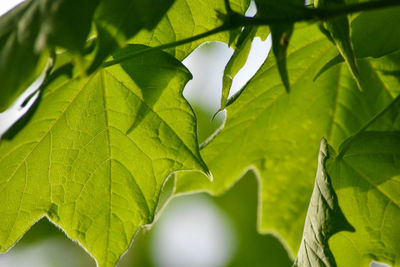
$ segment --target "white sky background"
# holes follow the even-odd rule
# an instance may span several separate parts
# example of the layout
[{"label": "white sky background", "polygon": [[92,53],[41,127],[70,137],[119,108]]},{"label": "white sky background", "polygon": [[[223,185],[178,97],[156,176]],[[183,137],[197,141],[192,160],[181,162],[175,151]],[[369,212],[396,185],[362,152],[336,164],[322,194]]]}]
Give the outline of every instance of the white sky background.
[{"label": "white sky background", "polygon": [[2,15],[15,6],[19,3],[23,2],[23,0],[0,0],[0,16]]}]

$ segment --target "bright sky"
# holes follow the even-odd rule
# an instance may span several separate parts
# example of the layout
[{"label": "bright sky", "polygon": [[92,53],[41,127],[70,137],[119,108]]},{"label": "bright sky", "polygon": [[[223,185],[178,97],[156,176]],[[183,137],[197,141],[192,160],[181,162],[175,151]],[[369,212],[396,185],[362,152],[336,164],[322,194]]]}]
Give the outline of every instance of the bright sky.
[{"label": "bright sky", "polygon": [[23,2],[23,0],[1,0],[0,3],[0,16],[7,12],[8,10],[12,8],[19,3]]}]

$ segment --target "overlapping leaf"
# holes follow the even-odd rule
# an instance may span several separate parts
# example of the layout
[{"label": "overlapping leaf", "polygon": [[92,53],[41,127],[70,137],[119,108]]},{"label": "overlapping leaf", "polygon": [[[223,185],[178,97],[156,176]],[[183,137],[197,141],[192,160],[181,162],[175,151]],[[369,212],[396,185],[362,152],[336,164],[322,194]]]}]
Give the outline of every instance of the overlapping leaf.
[{"label": "overlapping leaf", "polygon": [[344,64],[338,65],[326,72],[314,82],[313,79],[318,70],[337,53],[336,48],[320,33],[315,25],[307,26],[301,25],[295,31],[288,52],[288,66],[291,76],[292,92],[286,95],[274,58],[270,57],[241,93],[235,102],[227,108],[227,120],[223,129],[202,151],[202,155],[213,174],[214,182],[210,183],[204,177],[201,183],[186,182],[184,178],[179,179],[178,191],[183,192],[195,190],[204,190],[217,194],[226,190],[249,168],[255,168],[260,177],[260,199],[259,229],[263,232],[271,231],[278,232],[288,244],[292,252],[296,253],[300,244],[302,229],[314,181],[314,176],[316,168],[315,159],[318,154],[320,140],[324,135],[333,147],[338,147],[342,141],[355,133],[369,120],[389,104],[400,85],[397,77],[388,74],[400,69],[399,61],[393,60],[397,55],[377,60],[364,60],[359,62],[360,72],[368,78],[367,85],[363,92],[358,91],[356,84]]},{"label": "overlapping leaf", "polygon": [[356,233],[343,232],[333,236],[330,242],[338,266],[348,265],[355,266],[363,266],[374,260],[388,263],[394,266],[398,265],[400,253],[399,241],[400,235],[397,225],[400,218],[400,188],[399,184],[400,174],[400,132],[374,132],[361,133],[344,143],[338,151],[338,155],[327,162],[327,171],[332,180],[334,187],[337,192],[340,206],[351,224],[355,227]]},{"label": "overlapping leaf", "polygon": [[[41,103],[29,123],[11,140],[2,140],[0,144],[0,213],[0,249],[3,253],[12,246],[34,222],[43,216],[47,216],[64,230],[70,238],[76,240],[94,256],[99,266],[114,266],[121,255],[129,246],[139,226],[152,222],[158,204],[160,193],[168,175],[176,170],[189,169],[207,170],[199,155],[193,111],[182,96],[183,87],[191,76],[179,62],[163,52],[154,52],[117,66],[101,70],[86,78],[60,76],[44,90]],[[115,57],[119,57],[141,47],[134,46],[120,52]]]},{"label": "overlapping leaf", "polygon": [[0,88],[2,95],[0,99],[0,111],[6,109],[18,95],[22,93],[44,68],[48,55],[44,51],[50,47],[60,46],[67,49],[73,53],[82,53],[92,24],[93,16],[97,27],[97,48],[96,57],[91,67],[90,72],[94,71],[116,48],[143,28],[150,29],[154,28],[174,0],[164,1],[157,0],[151,1],[134,1],[118,0],[114,1],[98,0],[83,1],[75,0],[69,1],[63,0],[59,1],[39,0],[37,1],[28,1],[20,5],[0,19],[0,45],[1,49],[0,66],[0,79],[2,83]]},{"label": "overlapping leaf", "polygon": [[[394,124],[387,128],[398,131],[372,131],[362,132],[348,139],[342,144],[337,153],[332,149],[326,150],[325,157],[326,164],[319,164],[314,192],[310,202],[301,247],[296,262],[297,266],[367,266],[371,260],[389,263],[394,266],[398,265],[400,232],[395,225],[400,219],[399,199],[400,155],[398,148],[400,144],[400,123],[394,119]],[[391,112],[386,112],[384,120],[391,118]],[[398,109],[400,100],[393,106]],[[325,183],[321,178],[321,172],[325,177]],[[350,225],[344,216],[350,221],[354,228]],[[368,129],[377,128],[376,124]],[[378,128],[385,129],[381,124]],[[341,232],[347,230],[352,232]]]},{"label": "overlapping leaf", "polygon": [[0,78],[1,82],[0,89],[0,112],[5,110],[15,99],[18,95],[22,93],[30,83],[32,83],[43,69],[48,57],[48,53],[44,53],[45,49],[50,45],[55,46],[62,46],[76,52],[82,50],[90,29],[91,19],[94,11],[99,1],[93,0],[83,2],[78,0],[69,1],[63,0],[59,1],[39,0],[37,1],[27,1],[21,4],[11,11],[0,18]]},{"label": "overlapping leaf", "polygon": [[229,94],[233,79],[240,70],[244,65],[246,61],[249,54],[253,38],[255,37],[256,32],[256,28],[252,27],[246,27],[240,34],[233,54],[226,66],[224,70],[223,79],[223,83],[220,108],[221,110],[225,108]]},{"label": "overlapping leaf", "polygon": [[94,18],[97,32],[97,47],[96,56],[89,70],[89,72],[96,70],[103,61],[106,58],[117,48],[124,45],[126,40],[132,37],[142,29],[150,30],[154,28],[165,14],[175,0],[149,0],[145,1],[119,0],[115,0],[111,1],[103,0],[96,11]]},{"label": "overlapping leaf", "polygon": [[[324,26],[320,25],[322,30],[332,42],[336,45],[341,56],[344,60],[349,68],[349,70],[358,86],[361,91],[362,89],[361,77],[358,70],[357,63],[350,36],[350,27],[349,18],[345,15],[337,17],[325,21]],[[314,2],[316,7],[325,7],[323,8],[335,7],[346,4],[344,0],[318,0]]]},{"label": "overlapping leaf", "polygon": [[246,62],[251,48],[252,42],[256,36],[261,36],[264,40],[269,33],[268,27],[264,26],[262,27],[245,27],[242,32],[241,32],[235,45],[235,49],[233,54],[226,66],[224,70],[223,78],[221,99],[220,110],[224,109],[227,103],[227,102],[232,84],[234,78],[244,65]]},{"label": "overlapping leaf", "polygon": [[[218,11],[224,13],[226,12],[224,0],[176,0],[170,9],[153,31],[149,31],[143,30],[128,42],[133,43],[138,43],[150,46],[156,46],[181,40],[202,33],[220,26],[222,22],[218,15]],[[165,50],[180,60],[184,59],[191,52],[202,43],[208,41],[220,41],[228,43],[229,39],[229,32],[222,32],[205,38],[179,46]],[[231,0],[230,4],[233,10],[243,15],[248,8],[250,0]]]},{"label": "overlapping leaf", "polygon": [[[288,93],[290,90],[289,76],[287,71],[286,54],[294,27],[294,22],[281,22],[278,24],[270,24],[271,35],[272,39],[272,50],[275,56],[281,79]],[[307,10],[304,6],[304,1],[294,0],[285,0],[285,1],[269,0],[271,1],[255,0],[258,8],[257,16],[267,19],[272,18],[281,18],[283,21],[285,18],[289,20],[291,16],[297,16],[303,13],[307,13]]]},{"label": "overlapping leaf", "polygon": [[[360,13],[353,21],[352,19],[351,28],[351,42],[354,48],[354,55],[356,58],[375,57],[381,57],[399,50],[400,48],[400,42],[398,41],[400,25],[400,9],[396,7],[392,8]],[[316,78],[322,73],[331,67],[339,63],[344,61],[342,56],[338,55],[326,64],[319,73]]]},{"label": "overlapping leaf", "polygon": [[348,222],[339,206],[337,196],[332,186],[332,181],[327,173],[325,163],[329,157],[328,146],[325,139],[322,139],[318,160],[318,168],[313,191],[307,213],[301,245],[294,266],[303,267],[329,267],[337,266],[336,262],[328,243],[329,238],[336,233],[345,230],[354,232],[354,229]]}]

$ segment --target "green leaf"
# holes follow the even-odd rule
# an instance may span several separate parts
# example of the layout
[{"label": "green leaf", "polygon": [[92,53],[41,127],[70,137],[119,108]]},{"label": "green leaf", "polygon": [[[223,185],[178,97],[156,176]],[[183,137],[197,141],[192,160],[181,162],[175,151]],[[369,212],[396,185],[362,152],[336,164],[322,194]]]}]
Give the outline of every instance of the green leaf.
[{"label": "green leaf", "polygon": [[400,204],[399,199],[400,189],[399,185],[400,177],[400,132],[367,132],[352,139],[350,144],[346,145],[346,150],[340,149],[338,157],[328,164],[328,170],[338,194],[340,206],[352,225],[356,228],[356,233],[341,233],[333,237],[330,243],[337,262],[339,266],[350,264],[352,266],[362,266],[374,260],[391,264],[395,267],[398,263],[400,248],[399,244],[400,234],[397,224],[400,219]]},{"label": "green leaf", "polygon": [[[150,31],[142,30],[136,36],[129,40],[130,43],[141,43],[152,47],[181,40],[213,29],[223,24],[217,13],[219,12],[226,13],[224,0],[202,1],[204,0],[176,0],[172,6],[154,30]],[[177,59],[182,60],[201,44],[207,41],[219,41],[228,43],[230,38],[230,33],[225,31],[196,41],[164,50],[177,58]],[[231,0],[230,5],[233,10],[243,15],[248,8],[249,0]]]},{"label": "green leaf", "polygon": [[233,79],[243,66],[246,62],[250,51],[252,42],[256,34],[257,28],[253,27],[245,27],[239,36],[238,40],[235,45],[235,49],[233,54],[226,66],[224,70],[222,88],[221,103],[220,110],[225,108],[230,91]]},{"label": "green leaf", "polygon": [[[84,5],[78,0],[69,1],[63,0],[59,1],[39,0],[37,1],[26,1],[4,15],[0,19],[0,77],[1,83],[0,92],[1,96],[0,101],[0,113],[8,108],[23,91],[37,78],[44,68],[49,55],[46,47],[57,45],[76,51],[82,49],[90,28],[91,15],[98,2],[97,0],[85,1]],[[78,15],[72,19],[71,13]]]},{"label": "green leaf", "polygon": [[249,53],[252,46],[252,42],[254,41],[254,37],[259,37],[262,41],[266,40],[270,33],[269,26],[259,26],[256,28],[252,28],[252,30],[247,29],[246,31],[243,31],[238,40],[234,52],[224,70],[221,98],[221,105],[218,111],[214,115],[214,119],[217,114],[227,106],[233,103],[237,98],[238,94],[234,94],[228,99],[231,89],[232,83],[234,78],[247,62]]},{"label": "green leaf", "polygon": [[288,94],[290,91],[290,86],[286,63],[287,50],[291,36],[293,32],[294,26],[293,24],[287,25],[270,25],[271,30],[272,44],[272,50],[274,53],[276,60],[281,79],[285,88]]},{"label": "green leaf", "polygon": [[376,60],[368,59],[360,60],[359,65],[360,73],[367,78],[365,90],[360,92],[345,64],[339,64],[325,72],[315,82],[313,79],[322,66],[337,54],[337,50],[314,25],[298,25],[293,35],[287,58],[291,78],[290,82],[292,90],[290,94],[286,94],[280,79],[280,75],[274,58],[270,56],[262,67],[242,91],[235,102],[227,107],[227,118],[224,128],[202,149],[201,153],[212,173],[214,180],[212,184],[198,173],[199,180],[190,182],[181,177],[178,180],[177,192],[204,190],[216,194],[224,192],[249,168],[255,169],[260,179],[260,187],[259,228],[261,232],[277,232],[287,243],[292,253],[296,255],[302,234],[302,228],[313,186],[315,171],[315,159],[318,154],[320,139],[324,136],[335,149],[347,138],[355,134],[375,115],[384,109],[398,92],[400,82],[397,76],[383,74],[400,70],[400,62],[389,57]]},{"label": "green leaf", "polygon": [[[359,89],[362,90],[362,84],[360,74],[358,69],[357,62],[350,37],[350,27],[349,20],[347,16],[340,16],[335,18],[329,19],[324,23],[326,28],[327,32],[326,34],[330,35],[329,39],[336,45],[341,55],[346,63],[348,67],[350,72],[355,80]],[[318,0],[315,6],[324,8],[335,7],[346,4],[344,0]]]},{"label": "green leaf", "polygon": [[238,238],[238,247],[234,256],[228,266],[233,267],[251,266],[256,267],[268,266],[275,267],[290,267],[293,263],[286,250],[280,241],[276,236],[270,234],[266,235],[260,234],[257,230],[257,197],[258,183],[256,175],[252,172],[247,172],[243,178],[228,191],[224,194],[218,197],[212,197],[212,199],[231,219],[235,227]]},{"label": "green leaf", "polygon": [[69,49],[73,52],[81,52],[83,48],[90,29],[92,16],[94,10],[98,3],[98,0],[83,1],[75,0],[63,0],[57,1],[43,0],[24,2],[0,18],[0,78],[1,82],[0,91],[1,96],[0,101],[0,112],[8,108],[13,101],[37,78],[44,68],[49,56],[47,48],[55,46],[60,46]]},{"label": "green leaf", "polygon": [[393,7],[391,8],[377,10],[369,12],[363,12],[353,20],[351,24],[352,40],[356,56],[359,58],[372,56],[373,57],[380,57],[396,51],[400,49],[400,7]]},{"label": "green leaf", "polygon": [[[400,26],[396,24],[400,23],[399,13],[400,15],[400,9],[394,6],[393,8],[364,12],[357,16],[351,23],[351,41],[354,47],[354,53],[356,58],[375,57],[379,57],[387,55],[400,49],[400,43],[397,39],[400,34],[399,30]],[[338,55],[325,65],[316,76],[315,79],[326,70],[344,60],[342,56]],[[392,25],[389,27],[386,25]]]},{"label": "green leaf", "polygon": [[[272,41],[272,50],[275,56],[281,79],[288,93],[290,90],[290,86],[286,63],[286,55],[290,40],[294,27],[294,23],[290,22],[291,23],[271,24],[270,26]],[[290,20],[290,16],[297,16],[300,14],[308,14],[307,10],[304,6],[304,2],[297,0],[287,0],[283,1],[273,0],[269,1],[255,0],[258,9],[257,14],[260,18],[271,19],[281,18]]]},{"label": "green leaf", "polygon": [[400,106],[400,96],[395,101],[369,123],[364,131],[346,140],[339,148],[337,156],[328,160],[326,166],[339,199],[339,203],[345,215],[356,229],[356,233],[339,233],[331,238],[330,244],[336,260],[339,266],[350,264],[352,266],[361,266],[366,265],[372,260],[389,263],[393,266],[398,266],[400,232],[396,226],[400,218],[400,188],[399,184],[400,178],[400,121],[398,113]]},{"label": "green leaf", "polygon": [[95,59],[89,71],[90,72],[94,71],[103,61],[106,58],[117,48],[124,45],[125,41],[137,34],[141,29],[150,30],[154,28],[165,14],[172,4],[173,4],[174,0],[149,0],[145,1],[135,0],[111,0],[113,1],[103,0],[96,11],[94,18],[98,36],[98,48]]},{"label": "green leaf", "polygon": [[[165,53],[156,51],[136,58],[123,64],[98,71],[83,79],[75,74],[73,80],[64,75],[60,76],[44,90],[41,103],[28,124],[11,140],[2,140],[0,144],[0,213],[3,218],[0,222],[0,251],[6,251],[41,217],[46,216],[65,231],[70,238],[79,242],[96,259],[99,266],[114,266],[122,254],[129,246],[139,227],[153,221],[162,189],[169,174],[174,171],[195,169],[208,172],[198,152],[195,120],[192,110],[182,95],[183,86],[192,77],[181,63]],[[130,133],[126,134],[134,122],[135,127]],[[126,49],[144,49],[141,47],[129,47]],[[116,57],[124,53],[123,49]]]},{"label": "green leaf", "polygon": [[328,146],[325,139],[322,139],[318,160],[318,168],[313,191],[307,213],[301,245],[294,266],[327,266],[337,266],[335,260],[328,243],[329,238],[336,233],[342,231],[349,231],[354,232],[354,229],[348,222],[339,206],[337,196],[332,186],[331,180],[326,171],[325,163],[329,156],[328,151]]}]

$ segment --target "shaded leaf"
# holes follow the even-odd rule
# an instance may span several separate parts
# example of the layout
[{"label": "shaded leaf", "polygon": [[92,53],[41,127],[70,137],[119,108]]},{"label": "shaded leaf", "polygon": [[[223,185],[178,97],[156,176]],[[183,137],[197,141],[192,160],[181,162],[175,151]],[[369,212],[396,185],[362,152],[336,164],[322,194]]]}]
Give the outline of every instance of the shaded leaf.
[{"label": "shaded leaf", "polygon": [[399,196],[400,188],[399,184],[400,174],[400,118],[398,113],[400,106],[400,97],[398,96],[391,104],[369,122],[363,131],[348,139],[342,144],[338,150],[337,156],[327,161],[327,169],[339,198],[339,203],[344,213],[356,230],[354,234],[340,233],[332,237],[330,243],[338,265],[349,264],[353,266],[360,266],[368,264],[372,260],[385,262],[394,266],[398,266],[400,233],[395,226],[400,219]]},{"label": "shaded leaf", "polygon": [[339,204],[348,220],[356,229],[356,233],[340,233],[332,237],[330,244],[338,265],[364,266],[372,260],[389,263],[396,267],[398,263],[400,247],[399,246],[400,232],[396,226],[400,218],[399,198],[400,190],[399,184],[400,174],[400,132],[374,132],[362,133],[346,141],[340,148],[336,157],[328,160],[327,169],[339,198]]},{"label": "shaded leaf", "polygon": [[332,186],[331,180],[326,171],[325,163],[329,156],[328,147],[325,139],[322,139],[318,160],[318,168],[313,191],[307,213],[301,245],[295,262],[293,266],[315,266],[327,267],[330,266],[337,266],[333,255],[330,249],[328,241],[331,236],[340,231],[349,231],[354,232],[354,228],[349,224],[339,206],[337,196]]},{"label": "shaded leaf", "polygon": [[[350,27],[349,20],[347,16],[340,16],[335,18],[329,19],[324,23],[327,31],[331,36],[330,40],[332,40],[337,47],[341,55],[349,68],[350,73],[351,73],[359,89],[362,90],[362,86],[360,74],[358,69],[355,55],[350,37]],[[315,6],[325,8],[333,7],[342,5],[346,4],[344,0],[319,0],[315,2]]]},{"label": "shaded leaf", "polygon": [[272,50],[274,53],[276,60],[281,79],[285,88],[288,94],[290,91],[290,86],[286,63],[287,50],[292,33],[294,28],[293,24],[289,25],[270,25],[271,30],[272,44]]},{"label": "shaded leaf", "polygon": [[[204,1],[200,0],[176,0],[171,7],[154,30],[150,31],[142,30],[128,42],[132,43],[141,43],[152,47],[181,40],[213,29],[221,25],[222,22],[217,13],[226,13],[225,5],[223,0]],[[230,39],[229,32],[225,31],[190,43],[164,50],[180,60],[182,60],[187,56],[197,47],[201,44],[208,41],[220,41],[228,43]],[[236,12],[243,15],[248,8],[249,0],[230,0],[230,7]]]},{"label": "shaded leaf", "polygon": [[[114,266],[123,252],[128,248],[134,235],[141,225],[148,224],[153,221],[162,189],[168,175],[176,170],[190,169],[207,170],[199,155],[195,132],[195,120],[191,108],[182,96],[182,89],[191,76],[182,64],[163,52],[153,52],[124,63],[124,67],[116,66],[99,71],[86,78],[60,76],[44,90],[41,103],[30,121],[12,140],[2,140],[0,144],[0,196],[2,220],[0,220],[0,251],[7,251],[41,216],[46,216],[63,229],[70,238],[76,240],[94,256],[99,266]],[[125,134],[134,121],[140,121],[131,133]]]},{"label": "shaded leaf", "polygon": [[174,0],[149,0],[145,1],[131,0],[115,0],[111,1],[103,0],[96,11],[94,18],[94,21],[96,25],[98,37],[98,49],[93,63],[89,71],[90,72],[94,71],[102,62],[106,58],[119,46],[123,46],[126,40],[132,37],[142,29],[150,30],[154,28],[165,14],[172,4],[173,4]]},{"label": "shaded leaf", "polygon": [[[286,56],[287,50],[294,27],[294,23],[283,23],[279,24],[271,24],[270,26],[272,41],[272,50],[275,56],[281,79],[288,93],[290,90],[290,86],[286,63]],[[269,18],[286,18],[289,20],[291,16],[297,16],[300,14],[308,14],[308,10],[304,6],[304,2],[297,0],[287,0],[283,1],[273,0],[270,1],[256,0],[257,10],[257,16],[268,19]]]},{"label": "shaded leaf", "polygon": [[80,52],[83,48],[90,29],[92,16],[99,0],[82,1],[76,0],[61,0],[57,1],[45,0],[37,0],[24,2],[0,18],[0,78],[1,82],[0,91],[1,95],[0,102],[0,112],[3,111],[37,78],[44,68],[49,56],[47,48],[54,46],[61,46],[75,52]]}]

